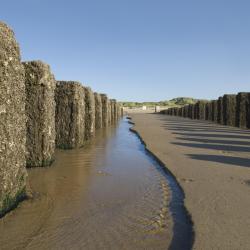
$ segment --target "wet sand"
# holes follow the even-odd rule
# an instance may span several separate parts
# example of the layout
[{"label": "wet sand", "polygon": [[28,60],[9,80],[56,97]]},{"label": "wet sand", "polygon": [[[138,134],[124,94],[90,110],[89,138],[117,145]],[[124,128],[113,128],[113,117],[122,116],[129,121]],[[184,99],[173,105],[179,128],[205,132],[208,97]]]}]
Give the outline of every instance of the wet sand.
[{"label": "wet sand", "polygon": [[203,121],[196,121],[183,118],[157,114],[131,114],[132,119],[135,124],[133,128],[138,132],[146,144],[148,150],[152,151],[167,167],[177,179],[184,191],[185,195],[185,205],[193,220],[195,233],[194,249],[233,249],[250,250],[250,214],[249,216],[250,201],[250,131],[236,128],[223,126]]},{"label": "wet sand", "polygon": [[98,131],[94,139],[82,149],[64,151],[59,149],[56,154],[56,161],[51,167],[29,169],[29,176],[30,185],[33,192],[33,198],[23,202],[14,210],[0,220],[0,250],[21,249],[120,249],[167,249],[173,237],[173,222],[168,207],[171,196],[166,177],[145,154],[144,147],[139,140],[129,129],[130,125],[126,121],[122,121],[119,126]]}]

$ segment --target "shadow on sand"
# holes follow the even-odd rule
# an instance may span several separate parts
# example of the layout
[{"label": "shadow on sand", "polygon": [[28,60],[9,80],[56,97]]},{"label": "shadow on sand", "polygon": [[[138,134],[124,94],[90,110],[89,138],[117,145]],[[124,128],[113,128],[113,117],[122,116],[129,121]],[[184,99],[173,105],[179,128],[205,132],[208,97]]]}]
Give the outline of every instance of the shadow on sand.
[{"label": "shadow on sand", "polygon": [[[234,127],[224,126],[206,121],[194,120],[189,120],[191,119],[163,115],[159,116],[159,115],[155,118],[164,121],[163,127],[168,130],[172,132],[176,137],[177,141],[171,143],[179,146],[193,148],[195,153],[197,149],[208,149],[208,154],[187,154],[187,156],[193,159],[197,160],[208,161],[227,164],[232,165],[243,167],[250,167],[250,160],[249,156],[250,148],[250,131]],[[214,150],[210,155],[209,150]]]}]

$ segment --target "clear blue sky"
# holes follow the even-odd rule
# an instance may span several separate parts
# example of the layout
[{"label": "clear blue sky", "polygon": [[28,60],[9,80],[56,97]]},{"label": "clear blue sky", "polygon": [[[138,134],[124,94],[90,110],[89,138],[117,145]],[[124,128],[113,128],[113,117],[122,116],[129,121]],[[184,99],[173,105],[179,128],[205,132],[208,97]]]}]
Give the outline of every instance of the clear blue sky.
[{"label": "clear blue sky", "polygon": [[99,92],[105,92],[110,96],[119,100],[150,101],[164,100],[180,96],[188,96],[198,98],[215,98],[225,93],[235,93],[239,91],[250,91],[250,0],[108,0],[15,0],[1,0],[0,18],[11,26],[14,30],[21,47],[23,60],[41,59],[51,65],[52,70],[58,80],[77,80]]}]

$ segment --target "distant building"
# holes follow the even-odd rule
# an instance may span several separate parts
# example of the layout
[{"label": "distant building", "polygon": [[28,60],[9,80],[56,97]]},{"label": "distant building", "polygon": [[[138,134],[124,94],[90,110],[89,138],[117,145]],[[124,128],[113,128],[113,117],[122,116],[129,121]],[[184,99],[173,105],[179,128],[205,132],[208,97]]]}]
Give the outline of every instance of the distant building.
[{"label": "distant building", "polygon": [[161,112],[160,111],[160,106],[155,106],[155,113]]}]

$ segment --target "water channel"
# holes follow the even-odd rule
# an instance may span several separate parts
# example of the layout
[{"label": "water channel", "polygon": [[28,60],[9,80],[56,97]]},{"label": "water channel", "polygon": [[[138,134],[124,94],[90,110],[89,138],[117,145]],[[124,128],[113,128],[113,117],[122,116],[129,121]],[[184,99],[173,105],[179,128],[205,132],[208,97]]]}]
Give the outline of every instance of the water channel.
[{"label": "water channel", "polygon": [[57,150],[56,155],[56,160],[50,168],[35,168],[29,170],[29,181],[33,194],[33,198],[23,202],[14,210],[0,220],[0,249],[88,249],[160,249],[191,249],[193,236],[191,223],[183,204],[184,195],[175,180],[145,148],[138,136],[129,130],[131,126],[125,118],[115,126],[97,131],[95,138],[85,147],[74,150]]}]

